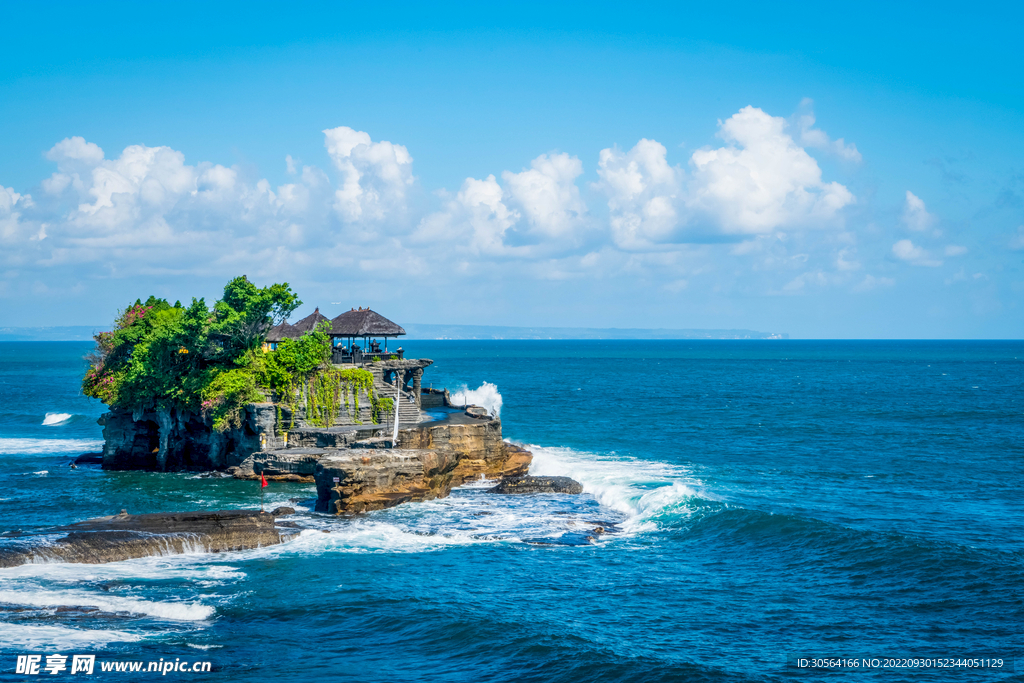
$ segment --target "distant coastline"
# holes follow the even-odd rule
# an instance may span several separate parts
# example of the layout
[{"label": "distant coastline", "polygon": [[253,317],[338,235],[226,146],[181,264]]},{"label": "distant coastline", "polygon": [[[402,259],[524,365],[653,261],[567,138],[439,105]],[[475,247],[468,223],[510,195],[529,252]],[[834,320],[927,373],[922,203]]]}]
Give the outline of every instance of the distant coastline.
[{"label": "distant coastline", "polygon": [[604,340],[627,339],[652,340],[693,339],[789,339],[788,333],[772,333],[741,329],[675,329],[543,327],[486,326],[480,325],[406,324],[407,339],[432,340],[448,339],[455,340],[502,340],[538,340],[547,339],[556,340],[583,339]]},{"label": "distant coastline", "polygon": [[[526,327],[470,325],[406,324],[407,340],[556,340],[585,339],[600,340],[631,339],[648,340],[701,339],[789,339],[788,333],[776,333],[739,329],[672,329],[543,327]],[[91,341],[94,334],[109,328],[109,324],[92,326],[20,327],[0,327],[0,341]]]}]

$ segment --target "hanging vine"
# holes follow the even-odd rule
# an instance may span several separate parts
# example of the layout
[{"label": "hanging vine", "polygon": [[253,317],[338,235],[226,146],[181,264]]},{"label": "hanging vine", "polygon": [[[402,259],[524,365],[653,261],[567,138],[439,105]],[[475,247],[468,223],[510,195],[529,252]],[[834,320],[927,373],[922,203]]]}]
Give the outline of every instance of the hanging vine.
[{"label": "hanging vine", "polygon": [[[394,409],[393,400],[380,398],[375,391],[373,374],[368,370],[360,368],[340,369],[330,364],[330,343],[324,322],[315,330],[295,340],[286,339],[280,342],[276,350],[260,355],[263,362],[260,374],[261,382],[276,394],[277,412],[277,429],[279,435],[294,428],[298,405],[305,408],[305,420],[311,425],[322,428],[334,426],[340,416],[342,407],[349,418],[357,424],[362,424],[360,417],[360,395],[365,393],[371,404],[370,416],[373,423],[378,425],[381,413]],[[290,410],[289,425],[283,425],[282,405]]]},{"label": "hanging vine", "polygon": [[380,397],[375,395],[372,399],[373,401],[373,412],[372,419],[375,424],[379,424],[381,420],[381,413],[387,414],[394,410],[394,399],[387,397]]},{"label": "hanging vine", "polygon": [[360,417],[360,394],[365,393],[371,402],[371,419],[374,424],[379,423],[379,417],[381,401],[374,387],[374,378],[370,371],[359,368],[338,369],[331,367],[321,369],[314,373],[307,382],[307,403],[306,420],[317,427],[328,427],[333,426],[342,406],[356,424],[362,424]]}]

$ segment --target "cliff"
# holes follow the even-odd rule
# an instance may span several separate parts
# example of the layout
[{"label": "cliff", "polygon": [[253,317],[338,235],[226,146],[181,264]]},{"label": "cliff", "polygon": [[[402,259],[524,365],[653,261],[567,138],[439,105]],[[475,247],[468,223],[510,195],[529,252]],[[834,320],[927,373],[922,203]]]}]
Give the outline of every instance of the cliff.
[{"label": "cliff", "polygon": [[453,412],[441,420],[420,423],[400,429],[398,443],[392,444],[382,425],[350,424],[324,428],[302,425],[290,431],[284,431],[294,418],[273,403],[246,404],[240,426],[218,432],[200,416],[174,411],[112,411],[101,418],[104,429],[103,467],[109,469],[180,470],[184,469],[225,470],[237,478],[318,484],[317,510],[336,513],[354,513],[447,496],[452,488],[471,480],[525,475],[533,456],[527,451],[503,441],[500,419]]}]

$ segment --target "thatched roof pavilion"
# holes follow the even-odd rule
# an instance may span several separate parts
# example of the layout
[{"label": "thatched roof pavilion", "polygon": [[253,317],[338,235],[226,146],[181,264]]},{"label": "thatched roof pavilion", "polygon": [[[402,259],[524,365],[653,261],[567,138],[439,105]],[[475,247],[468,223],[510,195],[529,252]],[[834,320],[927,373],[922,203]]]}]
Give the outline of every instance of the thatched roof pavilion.
[{"label": "thatched roof pavilion", "polygon": [[294,327],[286,322],[283,322],[269,329],[265,341],[269,344],[276,344],[286,339],[297,339],[303,334]]},{"label": "thatched roof pavilion", "polygon": [[[331,322],[332,345],[335,349],[335,362],[345,363],[350,362],[359,363],[363,353],[370,354],[373,358],[378,354],[387,353],[387,338],[406,335],[405,330],[400,326],[368,308],[357,308],[344,313],[334,318]],[[354,343],[358,339],[364,340],[362,348]],[[374,339],[384,339],[383,349]]]},{"label": "thatched roof pavilion", "polygon": [[300,336],[305,333],[313,331],[320,322],[330,322],[330,319],[319,313],[318,306],[313,313],[295,323],[292,327],[298,331]]},{"label": "thatched roof pavilion", "polygon": [[300,320],[293,325],[286,322],[283,322],[271,328],[266,335],[266,342],[270,344],[275,344],[285,339],[297,339],[303,335],[314,330],[319,323],[324,322],[330,322],[327,317],[319,313],[318,307],[313,313]]},{"label": "thatched roof pavilion", "polygon": [[[276,349],[278,343],[286,339],[297,339],[315,329],[317,325],[325,321],[329,323],[328,333],[332,339],[332,347],[336,349],[337,362],[354,362],[354,358],[360,358],[363,352],[375,354],[387,351],[387,338],[402,336],[406,334],[405,330],[400,326],[368,308],[353,309],[330,320],[319,312],[318,307],[312,314],[298,321],[294,325],[284,322],[271,328],[266,337],[266,344],[269,349]],[[360,349],[353,349],[353,341],[363,339],[364,346]],[[384,339],[384,350],[380,348],[375,339]],[[343,343],[347,338],[348,344]]]},{"label": "thatched roof pavilion", "polygon": [[360,308],[343,313],[332,320],[330,333],[332,337],[356,338],[371,338],[378,337],[382,338],[402,336],[406,334],[405,330],[400,326],[368,308],[364,309]]}]

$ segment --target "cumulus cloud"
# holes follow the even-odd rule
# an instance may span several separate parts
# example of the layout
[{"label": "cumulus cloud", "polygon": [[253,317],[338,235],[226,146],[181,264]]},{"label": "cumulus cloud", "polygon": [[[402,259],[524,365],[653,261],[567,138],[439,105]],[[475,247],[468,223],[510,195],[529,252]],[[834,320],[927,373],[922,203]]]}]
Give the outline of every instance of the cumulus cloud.
[{"label": "cumulus cloud", "polygon": [[[234,254],[275,247],[283,243],[300,244],[319,215],[310,197],[327,195],[328,181],[321,171],[306,167],[300,181],[278,188],[279,197],[266,181],[243,178],[238,169],[206,162],[190,166],[181,152],[165,146],[130,145],[115,158],[108,159],[100,147],[77,136],[59,142],[45,154],[59,169],[42,183],[46,205],[19,217],[14,214],[1,218],[6,241],[18,240],[23,251],[9,250],[3,262],[10,263],[29,254],[38,266],[102,264],[108,273],[151,272],[155,269],[186,272],[231,259]],[[29,248],[31,242],[46,238],[46,246]],[[27,199],[23,197],[14,204],[24,210]],[[292,221],[300,213],[301,230]]]},{"label": "cumulus cloud", "polygon": [[500,255],[506,253],[505,234],[521,217],[520,213],[510,209],[504,201],[505,193],[493,174],[482,180],[467,177],[458,193],[447,201],[444,210],[429,215],[422,220],[413,238],[417,244],[450,243],[460,252],[472,255]]},{"label": "cumulus cloud", "polygon": [[892,251],[893,255],[897,258],[913,265],[931,267],[936,267],[942,265],[942,261],[933,259],[926,250],[913,244],[911,240],[907,239],[897,241],[893,246]]},{"label": "cumulus cloud", "polygon": [[381,221],[405,210],[406,191],[414,182],[412,171],[412,158],[405,146],[385,141],[374,143],[368,133],[343,126],[324,130],[326,149],[334,165],[341,175],[341,185],[335,192],[335,208],[344,219],[350,221]]},{"label": "cumulus cloud", "polygon": [[954,257],[966,254],[968,252],[968,248],[964,246],[958,245],[947,245],[944,250],[945,256],[950,257]]},{"label": "cumulus cloud", "polygon": [[531,162],[530,168],[517,173],[508,171],[502,173],[503,187],[492,174],[483,180],[467,178],[456,196],[448,200],[444,209],[423,219],[414,237],[421,244],[440,241],[453,242],[455,249],[465,253],[522,257],[546,256],[577,247],[581,242],[587,229],[587,208],[574,181],[583,171],[579,158],[562,154],[541,154]]},{"label": "cumulus cloud", "polygon": [[[689,159],[690,175],[667,162],[667,149],[657,141],[642,138],[628,153],[611,147],[600,152],[597,189],[606,194],[610,215],[610,226],[615,243],[622,249],[649,250],[661,244],[707,239],[710,235],[743,236],[842,224],[842,209],[856,201],[852,193],[840,183],[823,181],[819,164],[791,137],[786,119],[770,116],[762,110],[749,105],[719,125],[718,136],[728,144],[724,147],[696,150]],[[820,132],[807,127],[808,135],[820,141]]]},{"label": "cumulus cloud", "polygon": [[114,156],[81,137],[69,137],[45,153],[57,169],[41,183],[37,206],[27,194],[0,186],[0,264],[44,269],[74,263],[77,273],[119,277],[145,273],[295,273],[316,265],[376,277],[397,274],[487,275],[506,262],[524,277],[552,280],[617,275],[638,279],[648,278],[663,291],[680,292],[715,270],[712,250],[748,260],[749,269],[764,274],[764,291],[795,292],[818,286],[852,283],[853,272],[864,269],[844,232],[815,232],[814,228],[842,226],[844,208],[855,202],[852,193],[840,183],[824,181],[820,167],[801,144],[816,139],[812,121],[802,127],[749,106],[718,125],[722,144],[693,152],[687,164],[671,164],[667,147],[645,137],[629,149],[601,149],[591,190],[607,201],[608,217],[591,215],[579,183],[585,169],[579,157],[563,152],[542,153],[520,169],[498,169],[482,178],[467,177],[456,191],[438,190],[436,204],[424,211],[412,197],[417,184],[408,148],[345,126],[323,130],[327,171],[286,156],[287,183],[275,187],[240,167],[187,159],[182,152],[166,146],[130,145]]},{"label": "cumulus cloud", "polygon": [[517,173],[506,171],[502,173],[510,200],[520,208],[529,225],[523,232],[530,239],[574,240],[578,236],[587,208],[580,196],[575,180],[583,171],[582,163],[577,157],[563,153],[547,155],[542,154],[531,162],[531,168]]},{"label": "cumulus cloud", "polygon": [[610,226],[615,244],[624,249],[648,248],[653,244],[670,241],[681,221],[676,206],[682,195],[683,172],[679,168],[668,165],[666,148],[655,140],[641,139],[632,149],[624,153],[615,148],[604,149],[600,152],[597,172],[601,180],[596,186],[607,195],[610,214]]},{"label": "cumulus cloud", "polygon": [[[21,210],[32,205],[31,196],[18,193],[12,188],[6,188],[0,184],[0,243],[14,243],[30,229],[21,220]],[[39,239],[45,238],[45,230],[37,234]]]},{"label": "cumulus cloud", "polygon": [[927,211],[924,201],[908,190],[906,194],[902,217],[903,224],[913,231],[925,231],[935,224],[935,217]]},{"label": "cumulus cloud", "polygon": [[786,132],[786,121],[748,105],[721,124],[718,135],[729,144],[724,148],[698,150],[692,154],[693,183],[687,203],[690,208],[706,215],[727,234],[739,235],[765,233],[785,227],[809,227],[829,224],[836,221],[842,208],[854,202],[854,196],[846,187],[836,182],[824,182],[819,164]]},{"label": "cumulus cloud", "polygon": [[862,156],[854,143],[847,144],[843,138],[832,140],[823,130],[814,128],[816,120],[812,107],[814,102],[806,97],[801,103],[801,112],[797,114],[795,123],[798,130],[798,139],[803,146],[825,151],[847,161],[858,163],[862,161]]}]

